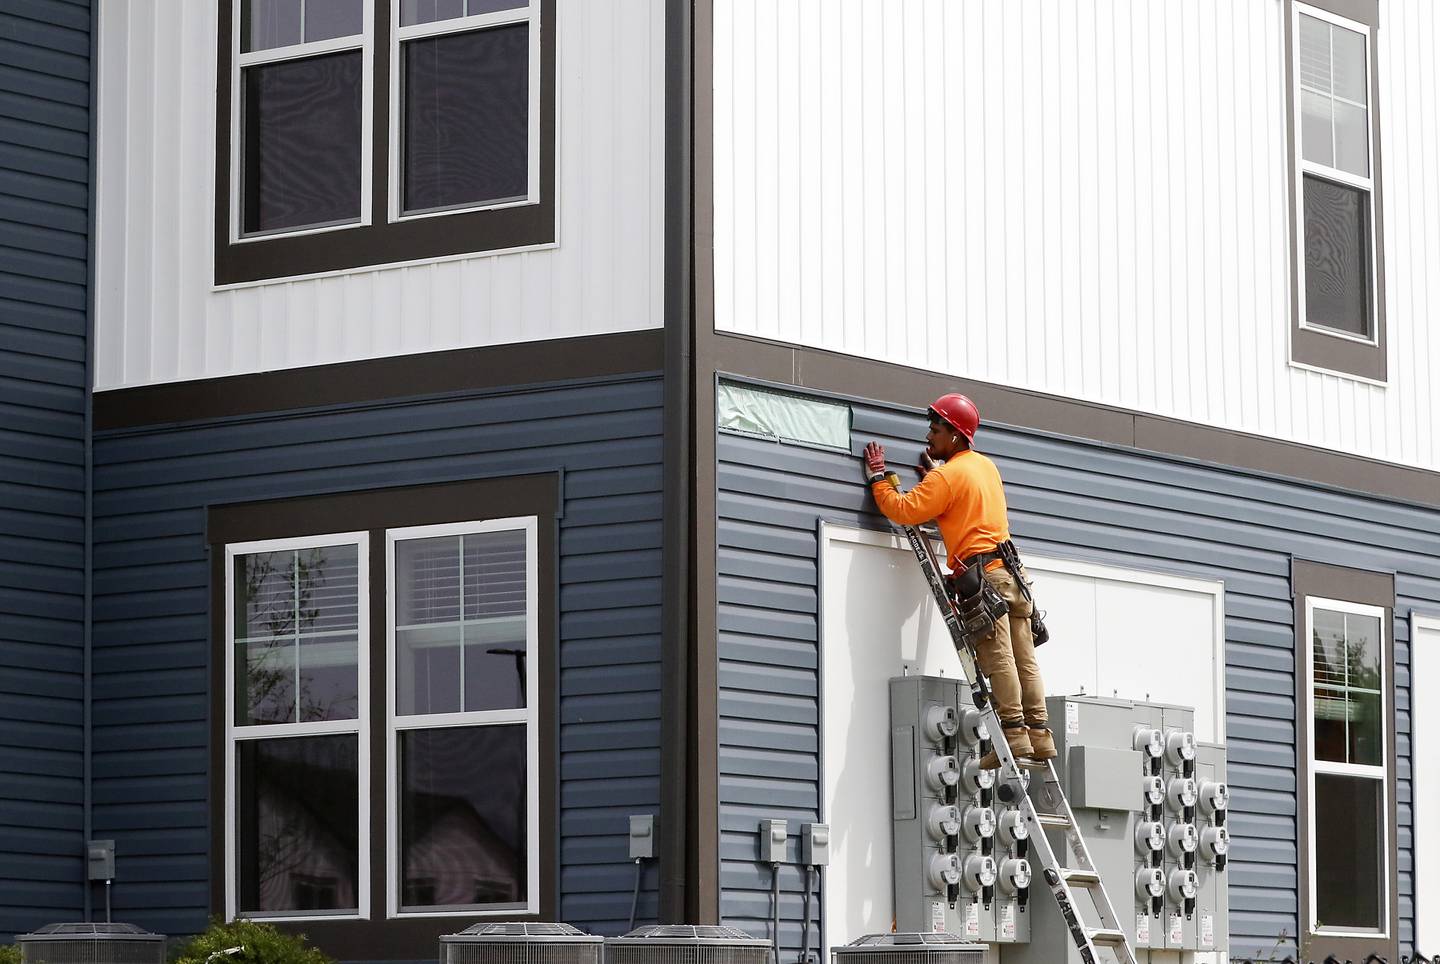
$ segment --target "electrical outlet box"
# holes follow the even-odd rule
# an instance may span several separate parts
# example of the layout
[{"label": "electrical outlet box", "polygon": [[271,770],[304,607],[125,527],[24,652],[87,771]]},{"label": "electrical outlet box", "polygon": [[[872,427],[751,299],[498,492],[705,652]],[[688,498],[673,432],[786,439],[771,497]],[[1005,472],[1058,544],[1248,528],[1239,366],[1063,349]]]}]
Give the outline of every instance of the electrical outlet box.
[{"label": "electrical outlet box", "polygon": [[90,840],[87,844],[87,880],[92,881],[100,881],[113,880],[115,876],[115,840]]},{"label": "electrical outlet box", "polygon": [[1141,754],[1131,749],[1089,745],[1078,745],[1070,749],[1068,767],[1068,789],[1069,801],[1073,809],[1093,809],[1125,812],[1137,809],[1139,805],[1134,785],[1141,766]]},{"label": "electrical outlet box", "polygon": [[828,866],[829,858],[830,829],[828,825],[819,823],[808,823],[803,825],[801,843],[802,863],[806,866]]},{"label": "electrical outlet box", "polygon": [[629,834],[630,860],[654,859],[654,815],[646,814],[644,815],[631,815],[629,819]]},{"label": "electrical outlet box", "polygon": [[787,822],[782,819],[766,819],[759,822],[760,861],[771,863],[784,863],[786,858],[786,846],[788,833]]}]

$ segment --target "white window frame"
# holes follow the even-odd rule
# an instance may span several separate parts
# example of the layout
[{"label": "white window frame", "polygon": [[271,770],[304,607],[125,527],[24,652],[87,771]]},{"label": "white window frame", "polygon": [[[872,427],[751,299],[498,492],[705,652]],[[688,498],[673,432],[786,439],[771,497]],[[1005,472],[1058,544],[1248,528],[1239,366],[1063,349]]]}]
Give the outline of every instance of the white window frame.
[{"label": "white window frame", "polygon": [[[369,920],[370,897],[369,660],[369,535],[363,531],[307,537],[226,544],[225,551],[225,823],[224,839],[225,918],[232,921],[238,916],[237,796],[236,760],[238,743],[254,740],[352,734],[358,739],[357,913],[322,913],[302,912],[267,915],[247,914],[247,919],[273,921]],[[359,693],[356,719],[245,726],[235,726],[235,675],[234,566],[236,556],[267,552],[298,550],[356,544],[358,550],[357,599],[357,665]]]},{"label": "white window frame", "polygon": [[[538,520],[534,515],[470,522],[387,529],[386,534],[386,764],[386,901],[388,918],[490,917],[540,913],[539,808],[539,680],[543,671],[538,629]],[[414,729],[506,724],[526,725],[526,842],[527,892],[524,909],[509,905],[490,910],[483,905],[444,908],[431,911],[400,911],[401,856],[399,850],[398,733]],[[526,533],[526,639],[527,643],[526,706],[518,709],[398,716],[396,704],[397,658],[395,625],[396,577],[395,552],[397,542],[490,532],[519,530]]]},{"label": "white window frame", "polygon": [[[1393,896],[1390,884],[1390,842],[1395,829],[1390,825],[1389,702],[1386,696],[1389,684],[1392,647],[1386,609],[1382,607],[1317,596],[1305,596],[1305,603],[1305,723],[1307,730],[1306,780],[1308,785],[1308,809],[1307,818],[1309,905],[1306,909],[1308,933],[1327,937],[1356,937],[1388,939]],[[1381,765],[1375,766],[1317,760],[1315,755],[1314,722],[1314,669],[1313,614],[1317,610],[1377,617],[1380,624],[1380,671]],[[1317,861],[1319,853],[1316,836],[1316,776],[1322,774],[1376,779],[1380,784],[1381,828],[1379,880],[1381,888],[1380,927],[1376,929],[1353,929],[1322,927],[1318,925]]]},{"label": "white window frame", "polygon": [[[1293,53],[1291,66],[1293,95],[1291,105],[1294,128],[1295,229],[1299,254],[1295,268],[1300,274],[1297,287],[1299,328],[1377,348],[1380,341],[1379,285],[1378,278],[1377,196],[1374,179],[1376,159],[1373,76],[1373,45],[1369,26],[1337,15],[1323,9],[1296,2],[1294,6],[1290,27]],[[1368,197],[1367,235],[1368,271],[1366,299],[1371,329],[1370,337],[1362,337],[1336,329],[1308,324],[1306,318],[1306,291],[1304,179],[1307,174],[1365,191]],[[1360,34],[1365,45],[1367,168],[1369,177],[1361,177],[1333,167],[1306,160],[1304,156],[1302,99],[1304,88],[1301,81],[1300,18],[1302,14]]]},{"label": "white window frame", "polygon": [[[542,28],[540,0],[531,0],[513,9],[404,27],[400,25],[402,0],[381,0],[391,3],[390,69],[388,189],[389,220],[393,223],[481,211],[505,209],[540,203],[540,190],[541,37]],[[501,202],[466,205],[409,214],[403,212],[402,183],[403,145],[401,87],[401,46],[408,41],[521,23],[528,23],[529,119],[527,158],[527,193],[525,197]]]},{"label": "white window frame", "polygon": [[[362,0],[362,32],[357,43],[355,36],[299,44],[246,53],[241,53],[241,39],[244,33],[242,0],[232,0],[232,13],[230,93],[231,97],[230,164],[230,216],[229,235],[231,244],[250,243],[280,237],[294,237],[326,233],[368,226],[372,222],[373,145],[373,70],[374,0]],[[243,70],[249,67],[359,49],[362,61],[361,212],[357,221],[247,233],[243,231],[243,178],[244,118],[241,111]]]}]

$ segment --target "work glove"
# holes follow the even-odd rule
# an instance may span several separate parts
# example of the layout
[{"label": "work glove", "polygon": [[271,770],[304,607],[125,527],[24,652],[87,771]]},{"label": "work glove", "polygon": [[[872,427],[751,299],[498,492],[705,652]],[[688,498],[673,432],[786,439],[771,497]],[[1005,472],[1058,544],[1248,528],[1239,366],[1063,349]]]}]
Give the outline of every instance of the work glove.
[{"label": "work glove", "polygon": [[867,483],[872,484],[885,478],[886,474],[886,464],[884,448],[878,443],[873,441],[867,444],[863,452],[864,470]]},{"label": "work glove", "polygon": [[916,468],[919,477],[923,480],[926,475],[943,464],[942,461],[932,458],[927,451],[922,449]]}]

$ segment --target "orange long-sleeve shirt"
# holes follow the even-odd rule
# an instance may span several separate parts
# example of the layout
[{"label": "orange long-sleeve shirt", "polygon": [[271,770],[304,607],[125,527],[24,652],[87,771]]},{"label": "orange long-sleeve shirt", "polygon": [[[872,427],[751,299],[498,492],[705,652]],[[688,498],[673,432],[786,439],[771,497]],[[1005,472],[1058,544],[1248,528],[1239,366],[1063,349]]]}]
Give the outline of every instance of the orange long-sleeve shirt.
[{"label": "orange long-sleeve shirt", "polygon": [[[878,481],[871,486],[877,505],[886,517],[900,525],[918,525],[936,519],[947,548],[951,570],[956,569],[961,561],[976,553],[991,551],[1010,538],[1005,497],[999,470],[989,458],[971,449],[957,455],[926,475],[914,489],[904,494],[887,481]],[[996,560],[985,568],[993,569],[1003,564]]]}]

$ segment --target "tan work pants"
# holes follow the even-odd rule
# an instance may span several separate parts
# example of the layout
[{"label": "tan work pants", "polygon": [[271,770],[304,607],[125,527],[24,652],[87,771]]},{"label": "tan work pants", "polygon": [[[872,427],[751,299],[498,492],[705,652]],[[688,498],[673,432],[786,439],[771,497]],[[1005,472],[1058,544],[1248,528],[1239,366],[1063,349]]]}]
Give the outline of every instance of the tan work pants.
[{"label": "tan work pants", "polygon": [[[978,663],[989,680],[995,709],[1002,722],[1024,721],[1032,725],[1045,723],[1048,719],[1044,687],[1035,653],[1030,623],[1032,604],[1023,594],[1009,570],[1002,566],[985,573],[985,578],[1009,604],[1009,615],[998,620],[996,632],[977,646]],[[1021,572],[1030,583],[1022,566]]]}]

